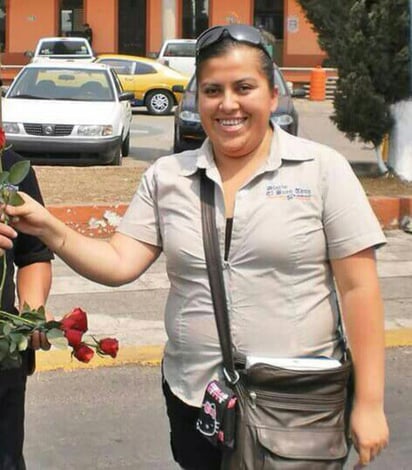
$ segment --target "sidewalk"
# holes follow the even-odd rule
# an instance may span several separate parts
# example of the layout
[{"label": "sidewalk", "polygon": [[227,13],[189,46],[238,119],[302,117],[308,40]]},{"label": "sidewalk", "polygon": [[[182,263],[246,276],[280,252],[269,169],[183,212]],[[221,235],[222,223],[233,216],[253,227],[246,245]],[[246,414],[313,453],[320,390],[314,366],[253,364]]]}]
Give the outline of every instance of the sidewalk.
[{"label": "sidewalk", "polygon": [[[121,346],[119,356],[115,360],[95,357],[89,364],[83,364],[71,359],[68,351],[37,352],[37,371],[44,371],[62,368],[66,370],[104,366],[116,366],[126,364],[159,365],[166,336],[163,323],[163,311],[167,295],[169,284],[165,271],[165,262],[162,256],[139,280],[124,286],[116,288],[106,287],[81,278],[59,260],[55,261],[54,282],[48,307],[57,315],[79,305],[85,308],[88,312],[90,332],[94,333],[118,337]],[[386,232],[388,244],[377,252],[378,272],[381,283],[386,313],[385,317],[386,343],[387,347],[412,346],[412,319],[410,313],[410,307],[412,300],[412,235],[396,230]]]}]

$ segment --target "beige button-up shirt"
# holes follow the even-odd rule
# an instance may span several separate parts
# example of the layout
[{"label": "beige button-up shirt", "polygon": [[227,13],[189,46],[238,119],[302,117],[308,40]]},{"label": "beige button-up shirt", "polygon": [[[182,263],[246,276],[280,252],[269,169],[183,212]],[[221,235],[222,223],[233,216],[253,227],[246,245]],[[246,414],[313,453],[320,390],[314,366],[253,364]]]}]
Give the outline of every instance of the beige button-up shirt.
[{"label": "beige button-up shirt", "polygon": [[[275,126],[270,153],[265,163],[237,193],[229,258],[222,262],[234,345],[241,353],[287,357],[306,355],[336,355],[339,351],[336,331],[338,314],[329,259],[346,257],[366,248],[383,244],[386,240],[361,186],[346,159],[331,148],[290,135]],[[207,139],[200,149],[158,159],[147,171],[117,231],[142,241],[161,247],[166,257],[167,272],[171,285],[165,313],[165,322],[168,338],[164,355],[164,374],[173,392],[189,405],[200,406],[206,385],[211,379],[221,376],[221,354],[215,323],[202,243],[199,168],[206,168],[207,174],[215,183],[216,221],[223,261],[225,233],[225,211],[221,179],[213,158],[210,144]]]}]

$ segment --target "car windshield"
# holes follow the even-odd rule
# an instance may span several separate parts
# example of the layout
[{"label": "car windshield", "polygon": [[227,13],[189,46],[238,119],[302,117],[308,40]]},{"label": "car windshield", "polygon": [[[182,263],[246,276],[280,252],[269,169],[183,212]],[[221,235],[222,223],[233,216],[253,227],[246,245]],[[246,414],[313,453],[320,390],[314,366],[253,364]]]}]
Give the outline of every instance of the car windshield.
[{"label": "car windshield", "polygon": [[[287,96],[289,93],[284,79],[279,69],[275,67],[274,70],[274,77],[276,88],[277,86],[279,96]],[[193,75],[187,87],[187,90],[193,93],[196,93],[196,80],[195,75]]]},{"label": "car windshield", "polygon": [[39,52],[39,56],[62,55],[90,55],[87,47],[84,43],[80,41],[62,40],[54,40],[50,41],[45,41],[41,44],[41,48]]},{"label": "car windshield", "polygon": [[183,43],[172,43],[168,44],[164,53],[164,56],[168,57],[194,57],[195,53],[196,43],[194,42],[190,43],[186,43],[182,42]]},{"label": "car windshield", "polygon": [[33,68],[25,68],[20,75],[16,78],[9,90],[6,98],[22,98],[31,99],[85,101],[113,101],[115,98],[113,90],[113,86],[106,70],[93,70],[69,68]]}]

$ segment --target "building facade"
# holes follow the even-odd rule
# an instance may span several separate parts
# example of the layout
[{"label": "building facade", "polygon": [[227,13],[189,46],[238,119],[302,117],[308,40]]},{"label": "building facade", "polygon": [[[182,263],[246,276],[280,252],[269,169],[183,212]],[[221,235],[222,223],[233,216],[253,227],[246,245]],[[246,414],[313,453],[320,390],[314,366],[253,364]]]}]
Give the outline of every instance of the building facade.
[{"label": "building facade", "polygon": [[150,56],[159,51],[163,40],[177,37],[194,38],[210,25],[234,23],[246,23],[262,28],[269,38],[274,38],[273,55],[277,63],[284,67],[312,67],[321,64],[326,55],[318,47],[316,34],[312,30],[296,0],[191,0],[0,0],[0,48],[3,64],[17,64],[25,62],[24,51],[33,50],[39,38],[45,36],[76,35],[84,33],[86,23],[91,27],[93,34],[93,48],[96,53],[114,52]]}]

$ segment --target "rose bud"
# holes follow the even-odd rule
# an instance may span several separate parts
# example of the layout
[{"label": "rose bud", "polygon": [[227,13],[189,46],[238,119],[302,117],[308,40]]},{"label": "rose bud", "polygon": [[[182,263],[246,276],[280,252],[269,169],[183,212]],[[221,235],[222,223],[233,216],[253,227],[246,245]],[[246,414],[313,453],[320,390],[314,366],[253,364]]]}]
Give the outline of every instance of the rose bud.
[{"label": "rose bud", "polygon": [[88,328],[86,311],[85,313],[81,308],[75,308],[69,313],[64,316],[61,321],[61,330],[72,329],[82,331],[83,333],[87,331]]},{"label": "rose bud", "polygon": [[105,338],[101,340],[100,340],[98,345],[99,351],[99,352],[103,354],[110,355],[114,359],[117,355],[119,348],[119,343],[117,339],[111,338]]},{"label": "rose bud", "polygon": [[86,363],[87,363],[92,359],[94,355],[94,351],[84,343],[80,343],[80,344],[73,352],[74,357],[80,361]]},{"label": "rose bud", "polygon": [[68,341],[69,345],[76,349],[80,344],[82,340],[83,332],[78,330],[72,329],[66,329],[65,331],[64,329],[64,334]]}]

